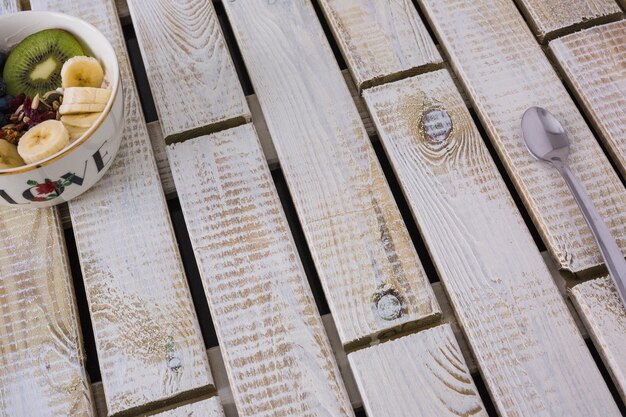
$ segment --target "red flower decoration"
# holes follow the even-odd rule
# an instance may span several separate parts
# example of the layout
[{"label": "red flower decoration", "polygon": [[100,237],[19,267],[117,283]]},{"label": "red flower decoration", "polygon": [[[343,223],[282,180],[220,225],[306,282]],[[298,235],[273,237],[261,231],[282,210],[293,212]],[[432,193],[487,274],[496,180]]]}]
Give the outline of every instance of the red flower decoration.
[{"label": "red flower decoration", "polygon": [[40,194],[45,194],[43,195],[49,194],[55,192],[56,186],[56,182],[46,181],[46,182],[39,184],[35,187],[36,191]]}]

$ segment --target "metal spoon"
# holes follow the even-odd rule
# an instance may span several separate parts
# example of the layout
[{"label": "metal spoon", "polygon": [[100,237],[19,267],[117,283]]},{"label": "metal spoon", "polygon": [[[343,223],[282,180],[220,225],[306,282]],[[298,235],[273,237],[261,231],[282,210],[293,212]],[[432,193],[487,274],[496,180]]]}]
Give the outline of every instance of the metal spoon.
[{"label": "metal spoon", "polygon": [[531,107],[523,114],[522,125],[523,136],[527,147],[532,155],[539,160],[551,164],[562,176],[572,193],[581,210],[584,217],[589,226],[601,252],[608,270],[614,282],[623,305],[626,307],[626,262],[622,253],[610,231],[597,211],[583,186],[569,168],[567,164],[567,159],[569,152],[570,141],[562,125],[552,114],[540,107]]}]

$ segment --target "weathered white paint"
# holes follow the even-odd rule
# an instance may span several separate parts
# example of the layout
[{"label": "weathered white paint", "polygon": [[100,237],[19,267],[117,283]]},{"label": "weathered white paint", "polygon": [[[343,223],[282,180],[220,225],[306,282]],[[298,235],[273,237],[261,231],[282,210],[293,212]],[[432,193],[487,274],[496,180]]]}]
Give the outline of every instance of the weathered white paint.
[{"label": "weathered white paint", "polygon": [[320,5],[357,85],[360,89],[379,84],[410,74],[414,74],[442,65],[443,61],[411,0],[320,0]]},{"label": "weathered white paint", "polygon": [[211,0],[180,0],[176,1],[160,0],[147,1],[141,0],[129,0],[128,4],[161,125],[167,144],[172,142],[238,125],[250,120],[250,113],[243,94]]},{"label": "weathered white paint", "polygon": [[103,32],[113,44],[119,58],[124,90],[126,119],[123,141],[116,160],[104,178],[87,193],[70,203],[70,208],[95,337],[109,415],[160,406],[164,403],[211,390],[212,381],[205,349],[175,240],[130,67],[121,29],[112,0],[32,0],[33,9],[61,11],[84,18]]},{"label": "weathered white paint", "polygon": [[355,375],[357,383],[363,397],[364,407],[368,417],[453,417],[488,416],[483,404],[449,325],[445,324],[348,354],[348,358]]},{"label": "weathered white paint", "polygon": [[[71,274],[68,263],[63,234],[56,209],[19,209],[1,208],[0,215],[0,307],[0,417],[28,416],[55,417],[61,415],[70,415],[78,417],[90,417],[94,415],[91,394],[84,366],[84,355]],[[19,0],[1,0],[0,5],[0,15],[20,11]]]},{"label": "weathered white paint", "polygon": [[576,273],[591,273],[602,264],[601,256],[589,229],[565,183],[556,170],[546,164],[534,160],[525,147],[520,126],[521,117],[528,107],[536,105],[546,108],[562,122],[573,143],[569,160],[572,171],[579,177],[622,249],[626,248],[626,190],[613,169],[557,75],[513,3],[509,0],[495,0],[488,2],[479,2],[472,0],[418,0],[426,13],[458,76],[467,91],[482,122],[495,148],[550,252],[561,268]]},{"label": "weathered white paint", "polygon": [[573,91],[623,175],[626,179],[626,20],[617,22],[585,30],[550,42],[550,49],[556,57],[556,61]]},{"label": "weathered white paint", "polygon": [[13,13],[20,11],[20,5],[19,0],[1,0],[0,3],[0,15],[4,14]]},{"label": "weathered white paint", "polygon": [[[437,319],[440,311],[365,130],[309,0],[265,2],[236,0],[224,3],[260,103],[320,278],[342,342],[350,347],[365,343],[372,338],[388,335],[404,327],[420,325]],[[385,320],[377,308],[377,299],[386,292],[395,293],[402,302],[402,311],[397,319]]]},{"label": "weathered white paint", "polygon": [[619,19],[622,14],[621,10],[614,0],[515,0],[519,7],[524,13],[529,24],[541,42],[549,38],[553,38],[562,34],[572,32],[582,27],[607,21]]},{"label": "weathered white paint", "polygon": [[460,324],[466,335],[493,401],[501,416],[523,416],[560,415],[585,417],[619,415],[617,408],[544,263],[484,143],[447,71],[442,70],[365,90],[363,94],[384,146]]},{"label": "weathered white paint", "polygon": [[626,310],[620,300],[611,278],[607,276],[576,285],[571,290],[572,299],[589,331],[594,343],[604,362],[621,396],[622,400],[626,402]]},{"label": "weathered white paint", "polygon": [[[176,198],[176,191],[165,149],[165,143],[162,129],[158,121],[147,123],[148,131],[163,190],[167,199]],[[278,157],[274,146],[258,100],[255,93],[246,97],[254,125],[266,158],[268,164],[272,169],[279,165]],[[356,88],[348,70],[343,70],[342,74],[344,78],[368,135],[373,141],[378,139],[374,136],[376,132],[368,111],[362,98]],[[71,221],[68,208],[66,204],[58,206],[61,219],[64,228],[71,228]]]},{"label": "weathered white paint", "polygon": [[183,212],[209,304],[239,415],[243,417],[298,416],[354,416],[303,269],[258,139],[251,124],[241,126],[171,145],[167,149]]},{"label": "weathered white paint", "polygon": [[84,367],[84,356],[71,275],[67,259],[63,234],[57,214],[53,208],[39,209],[23,209],[1,208],[0,216],[0,311],[0,417],[30,416],[53,417],[64,415],[87,417],[94,416],[88,382]]}]

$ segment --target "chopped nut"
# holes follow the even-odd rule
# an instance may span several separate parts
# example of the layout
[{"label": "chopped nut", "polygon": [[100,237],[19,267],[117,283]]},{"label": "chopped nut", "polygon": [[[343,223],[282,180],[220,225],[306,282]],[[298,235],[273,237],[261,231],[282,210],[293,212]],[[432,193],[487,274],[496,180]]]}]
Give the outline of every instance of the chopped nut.
[{"label": "chopped nut", "polygon": [[26,116],[24,117],[23,117],[22,121],[25,123],[27,123],[31,120]]},{"label": "chopped nut", "polygon": [[40,100],[39,94],[35,94],[37,95],[33,98],[31,105],[31,109],[35,110],[36,109],[38,108]]},{"label": "chopped nut", "polygon": [[56,101],[56,100],[52,103],[52,107],[54,111],[57,111],[58,110],[60,106],[59,101]]}]

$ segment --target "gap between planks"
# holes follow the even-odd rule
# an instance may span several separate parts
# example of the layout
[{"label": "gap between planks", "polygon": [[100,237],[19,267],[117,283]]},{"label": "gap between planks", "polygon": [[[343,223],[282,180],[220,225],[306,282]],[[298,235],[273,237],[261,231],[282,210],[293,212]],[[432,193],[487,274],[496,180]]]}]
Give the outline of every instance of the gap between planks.
[{"label": "gap between planks", "polygon": [[[177,197],[176,191],[165,149],[165,142],[159,120],[147,123],[147,127],[162,185],[164,193],[167,199],[172,199]],[[269,167],[273,170],[279,168],[279,161],[262,111],[256,95],[253,94],[246,97],[247,102],[252,116],[252,120]],[[378,141],[375,128],[372,122],[371,118],[363,100],[360,96],[348,70],[343,70],[342,73],[354,102],[368,135],[372,141]],[[62,223],[65,229],[72,227],[69,211],[67,203],[58,206]]]},{"label": "gap between planks", "polygon": [[521,137],[518,120],[525,109],[532,105],[538,105],[548,108],[561,120],[572,137],[571,168],[585,184],[599,210],[622,246],[626,245],[624,214],[618,209],[626,199],[626,190],[563,85],[514,4],[510,1],[498,0],[489,6],[473,1],[442,1],[418,0],[464,87],[469,92],[478,116],[526,207],[548,249],[561,268],[584,278],[597,275],[605,268],[589,229],[562,179],[554,170],[534,160],[528,153]]},{"label": "gap between planks", "polygon": [[[353,409],[360,410],[363,406],[363,401],[358,389],[355,379],[348,360],[348,356],[341,345],[331,314],[322,315],[322,320],[327,334]],[[226,417],[239,417],[235,404],[222,354],[219,345],[206,349],[211,365],[216,388],[216,395],[220,398]],[[455,317],[445,317],[439,325],[449,324],[451,328],[470,373],[477,374],[478,370],[472,355],[456,323]],[[94,382],[92,386],[94,401],[98,417],[106,417],[106,405],[104,401],[102,382]],[[444,292],[439,283],[434,283],[433,288],[443,311],[451,314],[451,309],[447,303]],[[200,400],[205,397],[198,397],[194,400]],[[174,404],[174,408],[181,404]]]},{"label": "gap between planks", "polygon": [[621,19],[623,15],[622,11],[614,0],[514,0],[518,7],[522,12],[527,23],[539,41],[544,44],[551,40],[588,28],[601,25]]},{"label": "gap between planks", "polygon": [[[324,314],[322,320],[352,406],[356,410],[363,408],[363,402],[355,381],[353,373],[348,362],[347,354],[341,345],[331,314]],[[459,326],[442,284],[438,282],[432,284],[433,291],[442,310],[442,319],[440,324],[449,324],[451,328],[470,373],[474,375],[478,373],[476,362],[463,333]],[[207,353],[210,361],[217,394],[220,398],[227,417],[238,417],[225,366],[219,346],[208,348]],[[93,397],[98,417],[106,417],[106,407],[104,400],[101,381],[92,384]],[[570,285],[553,265],[549,268],[562,295],[564,296]],[[586,339],[590,336],[575,312],[574,317],[580,332]],[[543,252],[542,256],[546,262],[550,260],[549,254]],[[568,306],[573,310],[573,306],[568,301]]]},{"label": "gap between planks", "polygon": [[[183,268],[147,131],[114,3],[110,0],[34,0],[30,2],[34,9],[59,11],[82,17],[98,28],[109,40],[116,51],[120,65],[120,75],[125,84],[124,101],[127,115],[122,143],[118,155],[107,173],[91,190],[69,204],[70,208],[103,382],[109,410],[112,415],[126,415],[152,410],[214,389],[202,337]],[[160,262],[152,261],[156,255]]]}]

